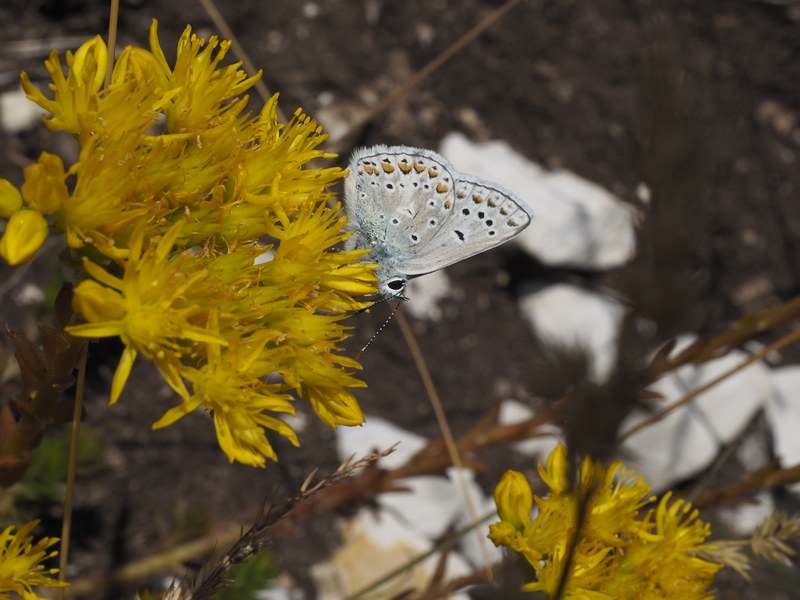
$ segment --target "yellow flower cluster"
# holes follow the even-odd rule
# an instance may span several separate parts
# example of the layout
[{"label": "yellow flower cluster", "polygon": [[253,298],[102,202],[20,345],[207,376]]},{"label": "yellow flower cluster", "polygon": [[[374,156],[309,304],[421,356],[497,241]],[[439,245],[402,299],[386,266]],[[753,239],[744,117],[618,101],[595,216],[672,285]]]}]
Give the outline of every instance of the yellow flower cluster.
[{"label": "yellow flower cluster", "polygon": [[107,48],[99,36],[66,55],[66,74],[55,50],[47,61],[52,99],[21,77],[27,96],[48,111],[47,128],[71,133],[79,143],[78,160],[67,168],[59,157],[46,153],[25,170],[22,188],[0,181],[0,217],[8,219],[0,245],[0,256],[14,265],[31,259],[51,229],[64,233],[68,245],[83,262],[82,280],[74,290],[73,308],[86,322],[67,328],[70,334],[92,338],[118,336],[126,346],[112,382],[111,402],[118,400],[138,354],[153,362],[183,401],[155,424],[164,427],[201,405],[212,411],[220,445],[230,460],[258,466],[277,457],[263,430],[270,429],[298,444],[293,430],[274,414],[292,414],[295,397],[307,398],[320,418],[330,426],[360,424],[364,418],[349,388],[364,386],[351,372],[361,365],[337,352],[348,330],[340,321],[365,305],[357,298],[375,292],[374,265],[357,262],[365,251],[337,252],[333,247],[346,237],[340,205],[329,207],[329,187],[345,174],[340,168],[306,168],[310,160],[329,156],[317,147],[325,138],[317,124],[298,110],[288,124],[278,123],[275,96],[255,116],[247,111],[247,91],[261,75],[248,78],[238,63],[220,67],[230,43],[199,39],[188,27],[179,40],[174,67],[169,65],[159,44],[155,21],[150,31],[150,50],[130,46],[121,53],[106,87]]},{"label": "yellow flower cluster", "polygon": [[11,592],[27,600],[44,600],[32,591],[32,586],[63,587],[67,584],[49,577],[59,572],[56,568],[46,569],[41,563],[57,555],[55,551],[47,553],[47,549],[59,540],[52,538],[44,538],[34,543],[30,533],[37,525],[39,521],[30,521],[14,532],[13,525],[0,532],[0,600],[10,598],[7,592]]},{"label": "yellow flower cluster", "polygon": [[[569,485],[566,449],[560,444],[548,458],[546,467],[539,466],[539,474],[551,492],[545,497],[534,496],[528,482],[520,472],[508,471],[495,489],[495,500],[501,521],[490,526],[490,539],[498,546],[505,546],[524,556],[535,572],[535,580],[522,588],[527,591],[542,591],[552,597],[557,593],[568,558],[570,544],[575,543],[563,597],[601,600],[675,598],[686,600],[714,598],[707,589],[720,565],[699,558],[696,553],[711,548],[703,544],[710,533],[710,526],[699,519],[697,510],[683,500],[670,501],[670,493],[657,500],[644,480],[618,462],[607,467],[588,458],[582,461],[578,482],[574,487]],[[577,539],[575,535],[581,499],[589,494],[586,515]],[[537,516],[531,517],[535,503]],[[644,509],[655,502],[655,508]]]}]

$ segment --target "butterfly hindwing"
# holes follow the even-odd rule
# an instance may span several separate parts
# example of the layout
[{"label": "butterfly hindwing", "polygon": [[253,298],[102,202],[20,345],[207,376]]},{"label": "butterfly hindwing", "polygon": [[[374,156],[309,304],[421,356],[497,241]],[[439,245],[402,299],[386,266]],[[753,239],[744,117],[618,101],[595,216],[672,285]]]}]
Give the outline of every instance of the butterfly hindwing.
[{"label": "butterfly hindwing", "polygon": [[497,246],[514,237],[531,222],[532,214],[525,203],[513,194],[497,185],[469,176],[456,174],[454,214],[444,225],[439,234],[410,257],[405,264],[405,274],[412,275],[422,274],[445,267],[459,261]]}]

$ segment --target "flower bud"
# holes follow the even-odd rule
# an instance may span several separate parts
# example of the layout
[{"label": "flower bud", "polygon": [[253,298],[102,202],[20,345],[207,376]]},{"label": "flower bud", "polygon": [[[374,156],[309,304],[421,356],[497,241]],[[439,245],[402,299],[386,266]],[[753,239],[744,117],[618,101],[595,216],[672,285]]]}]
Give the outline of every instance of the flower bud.
[{"label": "flower bud", "polygon": [[508,522],[516,528],[521,529],[530,522],[530,518],[533,505],[533,496],[531,488],[525,477],[517,471],[509,470],[504,475],[496,487],[494,493],[494,497],[498,513],[502,521]]},{"label": "flower bud", "polygon": [[8,218],[22,208],[22,197],[18,189],[10,182],[4,179],[0,178],[0,218]]},{"label": "flower bud", "polygon": [[8,220],[5,231],[0,241],[0,256],[6,260],[11,266],[29,262],[47,238],[48,232],[48,224],[42,215],[32,210],[25,209],[15,212]]}]

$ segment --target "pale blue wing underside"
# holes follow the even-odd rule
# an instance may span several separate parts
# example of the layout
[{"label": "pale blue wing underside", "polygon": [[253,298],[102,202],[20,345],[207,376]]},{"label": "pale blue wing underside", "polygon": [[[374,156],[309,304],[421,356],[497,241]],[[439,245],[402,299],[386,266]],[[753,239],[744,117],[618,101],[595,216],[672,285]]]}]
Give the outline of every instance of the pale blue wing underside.
[{"label": "pale blue wing underside", "polygon": [[432,151],[402,146],[376,146],[358,150],[353,155],[349,166],[350,172],[345,182],[345,211],[354,232],[347,244],[347,248],[368,247],[376,251],[368,258],[380,263],[383,274],[414,276],[434,271],[499,245],[515,236],[531,222],[533,215],[529,208],[512,193],[495,184],[458,173],[447,160]]}]

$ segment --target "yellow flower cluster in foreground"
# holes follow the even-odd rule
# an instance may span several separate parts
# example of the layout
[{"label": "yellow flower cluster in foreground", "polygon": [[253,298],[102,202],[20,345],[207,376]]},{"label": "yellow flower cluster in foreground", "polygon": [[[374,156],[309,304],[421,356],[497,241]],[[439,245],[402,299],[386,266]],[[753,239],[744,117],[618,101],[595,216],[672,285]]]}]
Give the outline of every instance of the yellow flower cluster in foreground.
[{"label": "yellow flower cluster in foreground", "polygon": [[42,598],[31,591],[33,586],[63,587],[67,584],[49,577],[59,571],[55,568],[47,569],[40,563],[57,555],[57,552],[46,552],[48,548],[59,541],[54,538],[44,538],[34,543],[30,533],[39,522],[31,521],[14,532],[14,526],[9,526],[0,533],[0,600],[10,598],[7,592],[11,592],[27,600],[38,600]]},{"label": "yellow flower cluster in foreground", "polygon": [[[584,598],[592,600],[678,598],[685,600],[714,598],[707,589],[720,565],[699,558],[696,553],[711,548],[703,543],[710,534],[710,526],[699,519],[697,510],[683,500],[670,501],[670,493],[657,500],[644,480],[618,462],[607,467],[588,458],[582,460],[578,484],[569,486],[566,449],[560,444],[548,458],[546,467],[539,466],[539,474],[551,492],[545,497],[534,496],[528,482],[520,472],[508,471],[495,489],[495,500],[501,521],[490,526],[490,538],[497,546],[506,546],[525,557],[535,572],[535,580],[522,588],[527,591],[542,591],[552,597],[557,593],[566,566],[570,544],[574,543],[569,575],[563,593],[563,598]],[[575,539],[580,502],[588,495],[586,515],[577,539]],[[536,517],[530,517],[535,503]],[[655,508],[645,508],[655,502]]]},{"label": "yellow flower cluster in foreground", "polygon": [[126,346],[112,382],[111,402],[118,400],[138,354],[153,362],[183,401],[155,424],[166,426],[201,405],[212,411],[220,445],[230,460],[258,466],[277,457],[264,432],[269,428],[297,444],[295,433],[278,415],[294,413],[293,400],[299,396],[309,401],[319,417],[330,426],[360,424],[364,417],[349,388],[364,386],[351,372],[361,365],[337,352],[348,331],[340,321],[365,305],[357,298],[375,292],[374,265],[357,262],[365,251],[331,251],[345,237],[340,206],[328,207],[329,187],[345,174],[339,168],[306,168],[310,160],[329,156],[317,147],[325,138],[318,125],[298,110],[287,125],[277,122],[275,96],[256,114],[247,113],[247,92],[261,75],[248,78],[238,63],[221,67],[230,43],[197,38],[188,27],[179,40],[175,64],[171,67],[159,46],[155,21],[150,32],[150,50],[130,46],[122,52],[106,87],[107,48],[99,36],[66,55],[66,74],[55,50],[47,61],[52,99],[32,85],[24,73],[21,80],[28,97],[49,112],[47,128],[72,134],[80,145],[76,163],[66,166],[58,156],[46,153],[25,169],[22,189],[0,180],[0,217],[7,219],[0,254],[10,265],[30,261],[51,230],[62,232],[70,249],[82,262],[81,282],[74,289],[73,308],[86,322],[67,328],[70,334],[92,338],[118,336]]}]

